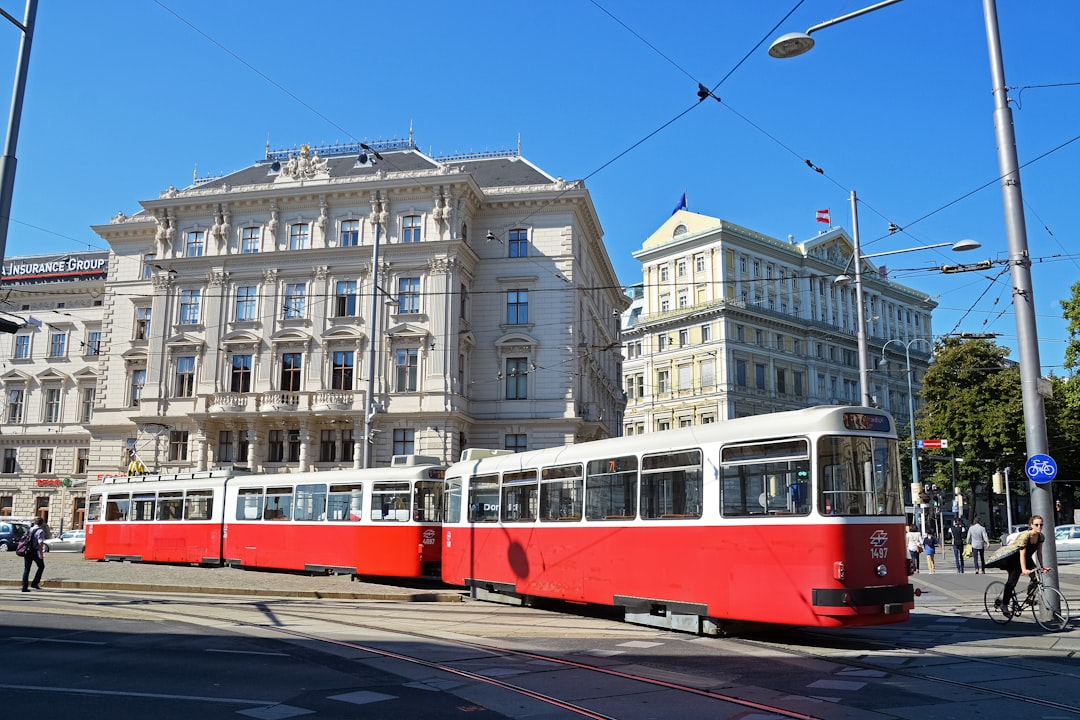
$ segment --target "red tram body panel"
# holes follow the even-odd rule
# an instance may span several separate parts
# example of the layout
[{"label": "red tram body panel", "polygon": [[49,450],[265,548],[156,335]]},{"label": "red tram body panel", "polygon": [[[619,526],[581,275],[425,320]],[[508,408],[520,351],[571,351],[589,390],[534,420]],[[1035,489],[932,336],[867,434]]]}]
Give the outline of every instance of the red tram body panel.
[{"label": "red tram body panel", "polygon": [[624,608],[631,621],[703,632],[728,621],[809,626],[853,626],[902,622],[914,605],[908,570],[895,434],[891,418],[876,409],[828,407],[517,454],[465,459],[447,470],[446,515],[443,527],[443,580],[471,587],[475,596],[500,601],[538,597]]},{"label": "red tram body panel", "polygon": [[171,475],[112,478],[89,491],[85,557],[92,559],[230,566],[395,577],[438,577],[441,557],[440,515],[443,470],[434,458],[400,456],[387,468],[266,475],[235,474],[222,470]]}]

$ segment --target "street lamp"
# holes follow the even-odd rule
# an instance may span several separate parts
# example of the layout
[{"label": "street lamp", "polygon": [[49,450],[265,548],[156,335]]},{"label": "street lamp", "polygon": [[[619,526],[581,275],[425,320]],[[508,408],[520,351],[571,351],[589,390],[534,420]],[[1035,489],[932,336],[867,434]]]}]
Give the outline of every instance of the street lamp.
[{"label": "street lamp", "polygon": [[[1005,79],[996,4],[996,0],[983,0],[984,17],[993,87],[995,133],[1013,289],[1012,294],[1016,320],[1027,457],[1048,453],[1048,444],[1044,400],[1038,388],[1041,370],[1029,254],[1014,128]],[[793,33],[780,37],[770,46],[769,55],[779,58],[790,57],[804,53],[813,47],[814,42],[810,35],[815,31],[901,1],[888,0],[810,28],[806,33]],[[1053,533],[1054,508],[1050,483],[1040,484],[1029,482],[1032,512],[1041,515],[1046,523],[1044,532]],[[1053,543],[1046,543],[1044,549],[1049,567],[1056,567],[1056,549]],[[1057,589],[1057,575],[1050,575],[1046,583]]]},{"label": "street lamp", "polygon": [[939,243],[874,253],[865,255],[861,253],[856,192],[852,189],[850,196],[853,225],[852,235],[853,253],[851,263],[854,267],[854,277],[842,273],[834,279],[834,284],[845,285],[854,281],[858,319],[856,326],[856,334],[858,346],[859,378],[861,404],[869,407],[874,405],[870,389],[869,350],[865,317],[864,294],[862,276],[862,260],[921,250],[949,247],[956,252],[969,251],[982,247],[976,240],[967,239],[952,243]]},{"label": "street lamp", "polygon": [[[921,509],[922,504],[920,497],[922,492],[917,455],[915,424],[915,410],[914,406],[912,370],[910,356],[910,349],[913,344],[920,342],[929,344],[929,341],[923,338],[915,338],[905,343],[901,340],[893,339],[886,342],[882,348],[882,356],[879,365],[884,365],[888,362],[885,351],[890,344],[895,343],[904,345],[905,353],[905,368],[909,417],[911,468],[911,488],[913,505],[918,503]],[[925,535],[925,509],[920,514],[920,522],[921,530]]]},{"label": "street lamp", "polygon": [[0,159],[0,260],[4,259],[7,238],[17,162],[15,155],[20,124],[37,6],[37,0],[27,0],[24,18],[22,24],[8,13],[0,8],[0,14],[21,30],[20,52],[16,70],[16,76],[3,155]]}]

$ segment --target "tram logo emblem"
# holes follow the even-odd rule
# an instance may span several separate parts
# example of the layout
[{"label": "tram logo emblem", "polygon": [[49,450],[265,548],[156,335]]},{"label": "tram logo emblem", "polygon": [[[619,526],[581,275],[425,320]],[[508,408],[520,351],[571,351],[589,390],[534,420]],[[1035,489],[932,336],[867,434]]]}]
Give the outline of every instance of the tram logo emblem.
[{"label": "tram logo emblem", "polygon": [[888,533],[884,530],[878,528],[870,537],[870,543],[872,547],[882,547],[886,544],[888,537]]}]

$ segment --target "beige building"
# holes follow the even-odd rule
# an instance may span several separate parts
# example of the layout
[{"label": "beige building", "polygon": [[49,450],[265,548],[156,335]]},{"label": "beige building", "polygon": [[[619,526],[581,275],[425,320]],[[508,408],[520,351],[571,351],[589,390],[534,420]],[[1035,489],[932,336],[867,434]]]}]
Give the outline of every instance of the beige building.
[{"label": "beige building", "polygon": [[101,322],[106,353],[99,365],[91,464],[98,473],[125,467],[131,451],[148,469],[180,471],[241,465],[263,473],[387,465],[392,455],[416,453],[454,461],[465,446],[530,449],[618,434],[624,403],[619,383],[618,316],[627,305],[605,250],[596,211],[584,184],[550,176],[514,152],[438,158],[421,153],[411,141],[273,152],[251,167],[143,202],[139,212],[93,228],[113,248]]},{"label": "beige building", "polygon": [[[835,227],[801,243],[781,241],[716,218],[680,210],[664,223],[634,255],[643,265],[643,280],[623,321],[624,380],[628,401],[623,427],[626,435],[822,404],[859,403],[857,312],[854,286],[835,283],[837,277],[850,272],[853,246],[844,229]],[[927,295],[889,280],[884,272],[867,263],[862,272],[871,373],[871,394],[902,423],[909,421],[905,347],[910,344],[914,392],[918,394],[929,359],[930,340],[933,302]],[[876,369],[887,344],[888,368]]]}]

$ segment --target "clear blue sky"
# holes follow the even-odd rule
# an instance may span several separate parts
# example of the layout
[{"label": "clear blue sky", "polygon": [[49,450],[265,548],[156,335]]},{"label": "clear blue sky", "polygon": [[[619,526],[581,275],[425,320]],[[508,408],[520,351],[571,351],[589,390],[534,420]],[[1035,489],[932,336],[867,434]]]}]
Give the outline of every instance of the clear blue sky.
[{"label": "clear blue sky", "polygon": [[[621,282],[640,280],[640,266],[630,254],[666,219],[685,190],[690,208],[781,239],[804,240],[819,231],[815,210],[829,208],[834,223],[850,229],[849,190],[858,191],[864,253],[973,238],[984,246],[972,253],[915,252],[885,259],[895,279],[936,297],[935,332],[996,332],[1009,348],[1016,344],[1009,278],[999,270],[948,276],[925,270],[935,265],[1007,256],[993,125],[991,85],[981,1],[910,0],[816,33],[818,47],[800,59],[776,60],[767,55],[768,40],[861,8],[864,2],[825,0],[697,1],[587,0],[376,3],[350,1],[212,0],[46,0],[40,4],[22,127],[7,256],[101,248],[91,228],[169,187],[189,185],[196,166],[200,176],[228,173],[261,159],[268,136],[273,149],[357,139],[403,139],[413,125],[418,146],[435,154],[514,148],[520,135],[523,156],[553,175],[587,181],[603,224],[606,243]],[[1080,21],[1078,0],[998,0],[1006,74],[1012,93],[1023,183],[1044,371],[1060,372],[1066,333],[1059,304],[1080,276],[1073,212],[1080,181],[1080,66],[1070,48]],[[0,29],[3,97],[13,79],[19,32],[6,21]],[[698,81],[713,89],[722,101],[696,102]],[[21,19],[22,0],[0,0],[0,6]],[[808,158],[826,173],[812,172],[802,160]],[[889,237],[890,220],[905,231]]]}]

